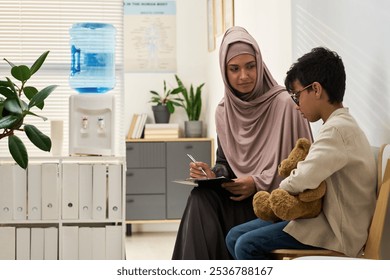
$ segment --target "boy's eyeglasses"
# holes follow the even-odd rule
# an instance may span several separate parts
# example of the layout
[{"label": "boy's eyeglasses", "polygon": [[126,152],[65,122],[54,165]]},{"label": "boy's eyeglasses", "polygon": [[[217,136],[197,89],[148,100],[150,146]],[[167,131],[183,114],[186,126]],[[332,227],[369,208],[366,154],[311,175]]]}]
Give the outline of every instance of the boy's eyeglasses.
[{"label": "boy's eyeglasses", "polygon": [[313,85],[313,84],[314,83],[310,84],[302,89],[294,93],[290,93],[290,95],[292,99],[296,104],[297,105],[299,106],[299,99],[300,95],[303,91],[307,89]]}]

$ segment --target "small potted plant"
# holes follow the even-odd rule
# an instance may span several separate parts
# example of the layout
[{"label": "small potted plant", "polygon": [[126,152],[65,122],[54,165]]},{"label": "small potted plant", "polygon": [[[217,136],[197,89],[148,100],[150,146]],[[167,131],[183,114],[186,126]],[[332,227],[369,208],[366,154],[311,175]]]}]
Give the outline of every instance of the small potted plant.
[{"label": "small potted plant", "polygon": [[181,106],[182,99],[177,95],[181,92],[181,88],[167,89],[166,82],[164,79],[164,84],[163,93],[161,94],[155,91],[151,90],[150,92],[152,96],[149,102],[155,104],[152,108],[156,124],[157,123],[169,123],[170,115],[174,113],[175,109],[175,106]]},{"label": "small potted plant", "polygon": [[188,117],[188,121],[185,121],[185,133],[186,137],[202,137],[202,121],[199,120],[202,108],[202,97],[201,99],[202,88],[205,83],[203,83],[195,88],[191,83],[189,91],[187,89],[184,85],[180,78],[175,74],[175,78],[177,82],[179,91],[183,97],[180,106],[184,108]]},{"label": "small potted plant", "polygon": [[34,86],[26,86],[27,81],[39,70],[50,51],[46,51],[29,67],[25,65],[15,65],[7,59],[3,59],[11,66],[11,76],[19,82],[13,82],[8,76],[4,80],[0,80],[0,139],[8,137],[8,145],[11,156],[20,167],[26,169],[28,165],[28,154],[25,146],[20,138],[15,134],[18,132],[24,132],[28,138],[35,146],[44,151],[51,151],[51,139],[43,133],[35,126],[24,122],[27,115],[38,117],[44,120],[48,119],[35,113],[31,110],[36,107],[42,110],[44,106],[44,101],[57,86],[55,85],[48,86],[39,91]]}]

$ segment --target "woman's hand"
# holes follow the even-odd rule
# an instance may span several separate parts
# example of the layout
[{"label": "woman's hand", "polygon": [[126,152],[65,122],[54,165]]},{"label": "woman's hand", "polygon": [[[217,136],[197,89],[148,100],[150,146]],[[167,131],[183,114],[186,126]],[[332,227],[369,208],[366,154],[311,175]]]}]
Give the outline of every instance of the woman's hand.
[{"label": "woman's hand", "polygon": [[[201,162],[195,162],[197,163],[192,162],[189,164],[190,170],[190,177],[195,178],[216,178],[216,176],[207,163]],[[206,174],[206,176],[203,172],[203,170]]]},{"label": "woman's hand", "polygon": [[249,197],[255,193],[256,189],[254,181],[251,175],[247,177],[243,177],[235,179],[234,178],[234,182],[223,183],[222,186],[224,188],[228,191],[234,195],[230,198],[235,201],[241,201]]}]

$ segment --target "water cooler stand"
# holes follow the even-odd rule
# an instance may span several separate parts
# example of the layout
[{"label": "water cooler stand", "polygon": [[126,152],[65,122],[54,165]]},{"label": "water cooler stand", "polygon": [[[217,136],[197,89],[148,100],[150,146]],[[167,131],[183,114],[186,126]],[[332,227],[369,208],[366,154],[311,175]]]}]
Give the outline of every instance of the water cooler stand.
[{"label": "water cooler stand", "polygon": [[115,144],[114,139],[115,133],[114,110],[115,99],[113,94],[78,94],[76,95],[71,95],[69,103],[69,155],[88,155],[113,156],[115,152]]}]

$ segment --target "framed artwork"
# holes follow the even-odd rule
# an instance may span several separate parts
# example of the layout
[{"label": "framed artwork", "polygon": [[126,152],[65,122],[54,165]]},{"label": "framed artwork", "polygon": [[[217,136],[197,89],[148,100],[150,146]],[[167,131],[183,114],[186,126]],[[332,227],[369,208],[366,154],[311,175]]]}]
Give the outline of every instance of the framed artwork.
[{"label": "framed artwork", "polygon": [[224,33],[224,29],[223,8],[223,0],[214,0],[214,21],[215,27],[214,32],[215,30],[215,36],[218,36],[223,34]]},{"label": "framed artwork", "polygon": [[229,28],[233,26],[234,26],[234,0],[223,0],[223,20],[224,32]]},{"label": "framed artwork", "polygon": [[207,0],[207,26],[208,44],[208,48],[209,52],[214,51],[216,46],[215,37],[215,30],[214,11],[214,0]]}]

